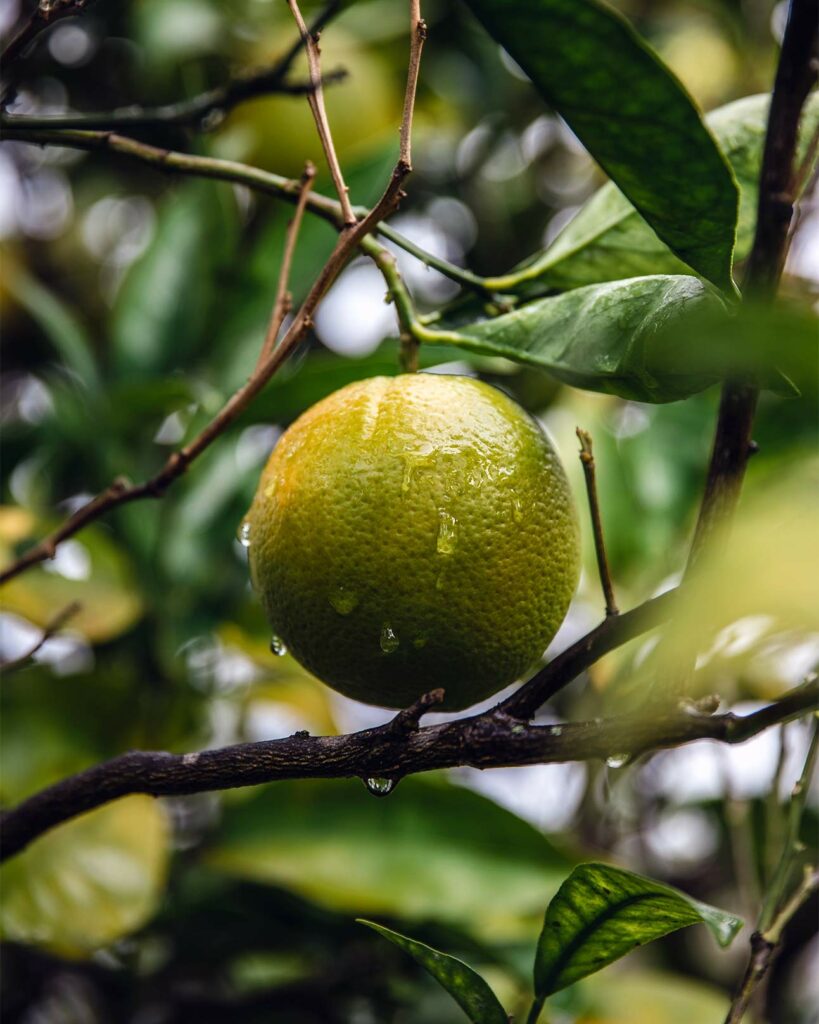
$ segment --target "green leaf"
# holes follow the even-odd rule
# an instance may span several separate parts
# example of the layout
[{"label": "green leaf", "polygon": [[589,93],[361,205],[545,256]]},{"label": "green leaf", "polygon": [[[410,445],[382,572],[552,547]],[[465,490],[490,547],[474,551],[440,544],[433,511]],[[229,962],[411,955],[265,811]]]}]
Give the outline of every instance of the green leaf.
[{"label": "green leaf", "polygon": [[347,913],[392,915],[410,920],[436,920],[467,925],[495,938],[520,936],[536,925],[544,903],[570,868],[571,861],[530,825],[475,792],[438,781],[407,778],[385,799],[374,799],[359,780],[280,782],[228,807],[208,855],[209,863],[229,875],[288,888],[320,904]]},{"label": "green leaf", "polygon": [[563,117],[604,170],[667,245],[689,267],[724,290],[732,292],[731,263],[737,217],[738,191],[726,162],[689,96],[675,77],[615,10],[597,0],[466,0],[489,32],[523,68],[543,96]]},{"label": "green leaf", "polygon": [[95,810],[46,833],[0,869],[0,936],[5,939],[40,946],[65,957],[84,957],[141,927],[155,911],[165,885],[169,851],[167,822],[159,804],[148,796],[130,796]]},{"label": "green leaf", "polygon": [[681,891],[628,871],[597,863],[587,863],[576,867],[548,906],[535,956],[534,977],[536,997],[541,1000],[622,957],[636,947],[692,924],[704,923],[721,946],[728,946],[742,925],[740,918],[691,898]]},{"label": "green leaf", "polygon": [[218,301],[217,291],[225,287],[220,272],[232,247],[236,224],[235,204],[225,186],[209,182],[193,181],[172,192],[158,210],[158,223],[155,236],[145,252],[130,268],[117,295],[111,327],[115,365],[120,374],[127,377],[186,366],[190,356],[198,349],[204,353],[212,329],[209,320],[212,305]]},{"label": "green leaf", "polygon": [[[495,290],[530,293],[550,288],[568,289],[593,283],[651,273],[686,273],[685,264],[664,244],[617,186],[610,182],[598,190],[544,252],[508,274],[490,281]],[[740,190],[740,203],[734,261],[743,261],[749,253],[755,228],[759,178],[770,97],[764,94],[744,98],[713,111],[706,116],[706,121],[731,165]],[[800,134],[799,160],[806,158],[810,138],[819,126],[819,96],[817,92],[805,104]]]},{"label": "green leaf", "polygon": [[696,278],[681,276],[652,276],[590,286],[529,303],[513,312],[452,331],[419,330],[423,340],[452,344],[485,355],[496,355],[539,367],[568,384],[582,389],[619,395],[629,399],[655,403],[682,399],[713,384],[720,376],[712,369],[701,374],[684,359],[663,361],[662,345],[672,343],[667,340],[667,324],[704,307],[722,309],[722,302]]},{"label": "green leaf", "polygon": [[358,919],[359,923],[371,928],[406,952],[432,975],[462,1008],[473,1024],[508,1024],[508,1017],[498,1000],[485,980],[464,962],[452,956],[440,952],[424,944],[365,919]]},{"label": "green leaf", "polygon": [[35,321],[60,355],[66,366],[73,369],[85,386],[93,388],[99,384],[99,376],[91,340],[85,328],[77,318],[74,312],[53,292],[28,273],[20,263],[9,258],[3,258],[4,284],[8,291]]}]

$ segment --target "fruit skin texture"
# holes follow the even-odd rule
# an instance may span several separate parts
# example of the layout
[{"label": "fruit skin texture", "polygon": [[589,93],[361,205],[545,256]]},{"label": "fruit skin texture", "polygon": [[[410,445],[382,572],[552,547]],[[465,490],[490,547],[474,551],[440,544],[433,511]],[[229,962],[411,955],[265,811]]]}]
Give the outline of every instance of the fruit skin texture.
[{"label": "fruit skin texture", "polygon": [[514,681],[540,656],[565,616],[579,575],[579,541],[576,515],[563,467],[539,425],[511,399],[491,386],[467,377],[409,373],[395,378],[376,377],[346,386],[309,409],[284,434],[268,461],[247,518],[251,575],[274,630],[299,662],[321,680],[347,696],[376,705],[401,709],[436,686],[446,690],[445,709],[466,708]]}]

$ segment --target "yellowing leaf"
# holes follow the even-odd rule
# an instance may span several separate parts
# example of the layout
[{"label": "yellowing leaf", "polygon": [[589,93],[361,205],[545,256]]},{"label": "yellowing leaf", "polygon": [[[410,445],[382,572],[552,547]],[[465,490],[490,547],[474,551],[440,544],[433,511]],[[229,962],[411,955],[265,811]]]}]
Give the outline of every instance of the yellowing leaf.
[{"label": "yellowing leaf", "polygon": [[81,816],[46,833],[0,869],[0,935],[3,939],[36,945],[63,956],[82,958],[141,927],[154,913],[164,888],[168,858],[168,828],[164,813],[156,801],[146,796],[130,796]]}]

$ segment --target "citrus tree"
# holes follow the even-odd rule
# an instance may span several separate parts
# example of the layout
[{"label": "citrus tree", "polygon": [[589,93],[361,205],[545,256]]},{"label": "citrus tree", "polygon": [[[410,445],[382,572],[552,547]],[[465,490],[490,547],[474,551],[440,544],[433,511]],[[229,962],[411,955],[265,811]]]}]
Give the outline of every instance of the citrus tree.
[{"label": "citrus tree", "polygon": [[756,17],[726,5],[617,4],[593,0],[468,0],[461,4],[363,0],[309,9],[283,2],[39,0],[7,18],[1,120],[12,187],[1,297],[8,345],[5,503],[0,511],[3,629],[2,928],[9,1019],[320,1021],[810,1021],[805,961],[815,937],[817,700],[815,430],[819,362],[808,234],[819,131],[817,0],[792,0]]}]

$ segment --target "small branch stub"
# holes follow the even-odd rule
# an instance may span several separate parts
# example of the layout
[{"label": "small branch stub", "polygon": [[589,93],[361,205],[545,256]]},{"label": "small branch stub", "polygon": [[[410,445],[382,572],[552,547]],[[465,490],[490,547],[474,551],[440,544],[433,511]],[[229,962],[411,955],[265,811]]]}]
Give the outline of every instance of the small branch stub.
[{"label": "small branch stub", "polygon": [[606,616],[614,616],[620,613],[615,600],[614,590],[606,553],[596,483],[596,472],[591,434],[578,427],[575,432],[580,442],[580,458],[584,473],[588,498],[598,569],[605,600]]}]

